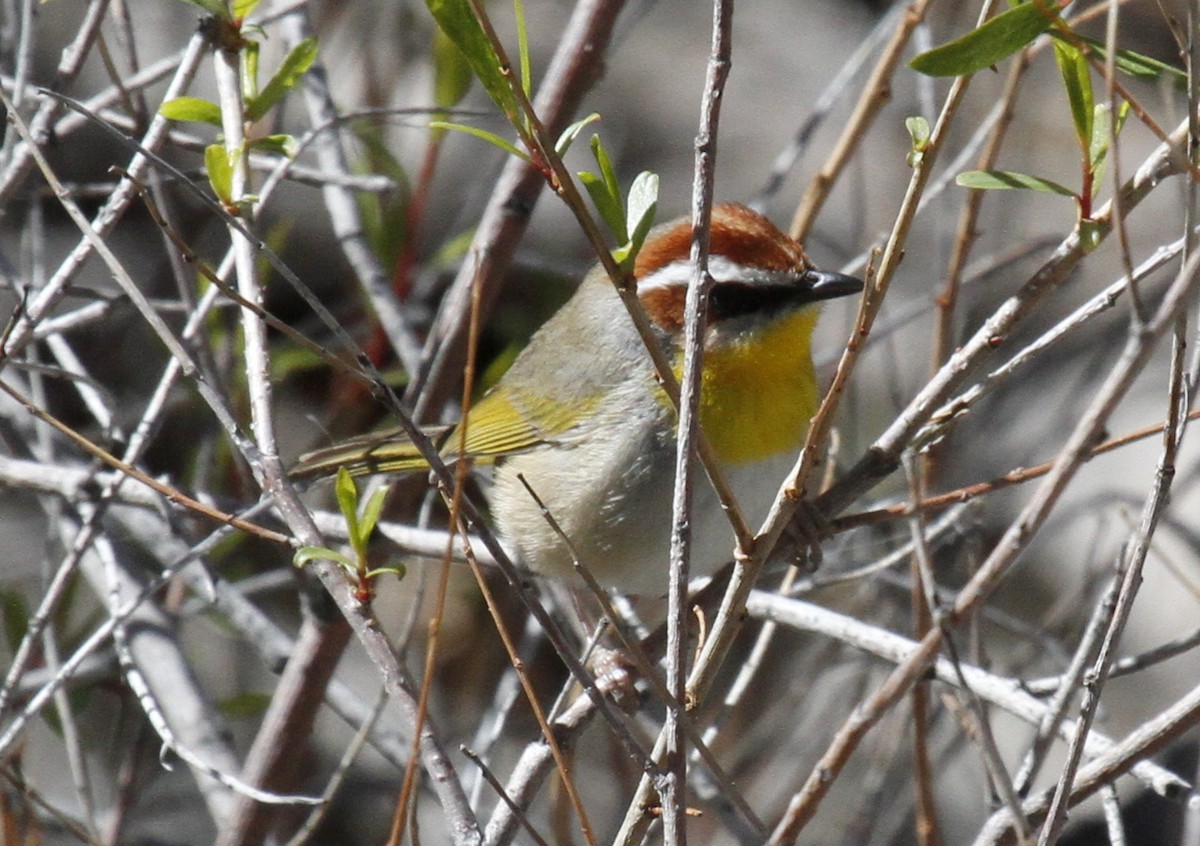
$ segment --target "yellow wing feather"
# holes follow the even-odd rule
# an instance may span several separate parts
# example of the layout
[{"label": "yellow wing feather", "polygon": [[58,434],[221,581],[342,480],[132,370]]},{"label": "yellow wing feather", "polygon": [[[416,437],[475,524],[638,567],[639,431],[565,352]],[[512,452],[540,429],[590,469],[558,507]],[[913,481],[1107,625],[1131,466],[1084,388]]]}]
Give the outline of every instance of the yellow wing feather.
[{"label": "yellow wing feather", "polygon": [[[565,407],[536,392],[525,389],[507,389],[502,386],[489,392],[470,410],[467,419],[466,454],[473,460],[494,458],[521,451],[552,439],[573,427],[585,411],[577,407]],[[458,448],[458,430],[445,443],[443,453],[456,455]]]},{"label": "yellow wing feather", "polygon": [[[588,413],[596,403],[582,403],[583,407],[565,407],[534,391],[499,387],[485,395],[469,412],[464,454],[472,463],[489,464],[501,457],[533,447],[552,439],[573,427],[582,413]],[[345,467],[355,476],[379,473],[410,473],[427,469],[427,463],[402,430],[390,430],[353,438],[332,446],[303,455],[291,474],[296,478],[314,478],[336,474],[339,467]],[[448,461],[459,457],[459,427],[439,427],[425,430]]]}]

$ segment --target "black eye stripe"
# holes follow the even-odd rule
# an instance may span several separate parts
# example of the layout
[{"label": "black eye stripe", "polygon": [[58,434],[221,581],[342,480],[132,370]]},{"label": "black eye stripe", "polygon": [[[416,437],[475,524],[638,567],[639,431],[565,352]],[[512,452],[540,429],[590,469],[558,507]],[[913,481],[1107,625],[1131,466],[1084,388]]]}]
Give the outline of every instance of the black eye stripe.
[{"label": "black eye stripe", "polygon": [[805,287],[795,287],[751,285],[738,282],[717,282],[711,290],[709,298],[708,315],[710,320],[719,321],[755,313],[768,314],[789,306],[799,305],[811,299]]},{"label": "black eye stripe", "polygon": [[798,308],[807,304],[859,293],[864,286],[860,280],[837,273],[809,269],[802,271],[789,273],[785,280],[778,277],[771,281],[717,281],[710,291],[709,316],[713,322],[751,314],[770,315],[779,311]]}]

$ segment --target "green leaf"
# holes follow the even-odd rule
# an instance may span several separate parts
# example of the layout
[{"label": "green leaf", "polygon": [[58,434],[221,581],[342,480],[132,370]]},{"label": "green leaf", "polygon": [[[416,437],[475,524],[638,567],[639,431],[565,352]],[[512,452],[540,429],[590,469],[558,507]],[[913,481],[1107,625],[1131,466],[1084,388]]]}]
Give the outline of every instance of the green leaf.
[{"label": "green leaf", "polygon": [[518,124],[519,118],[516,97],[502,71],[500,60],[475,16],[467,0],[426,0],[426,5],[441,29],[460,50],[474,73],[490,96],[512,124]]},{"label": "green leaf", "polygon": [[429,268],[447,271],[456,268],[467,254],[475,235],[475,228],[468,228],[449,238],[445,239],[425,263]]},{"label": "green leaf", "polygon": [[653,225],[659,190],[659,177],[655,173],[644,171],[636,176],[629,190],[627,202],[627,221],[630,225],[629,236],[631,240],[636,239],[640,231],[642,239]]},{"label": "green leaf", "polygon": [[381,174],[392,178],[398,187],[396,191],[381,193],[357,193],[357,198],[368,240],[385,266],[394,267],[408,237],[409,228],[407,206],[411,193],[408,179],[403,167],[384,138],[379,126],[363,121],[356,121],[352,127],[361,151],[355,165],[355,171]]},{"label": "green leaf", "polygon": [[1055,57],[1063,79],[1069,102],[1078,140],[1082,149],[1088,151],[1093,135],[1094,97],[1088,64],[1083,52],[1074,46],[1062,40],[1054,40],[1053,44]]},{"label": "green leaf", "polygon": [[578,176],[583,183],[599,213],[619,244],[626,244],[630,238],[619,184],[610,159],[599,136],[593,134],[590,144],[591,149],[600,171],[599,175],[588,172],[579,172]]},{"label": "green leaf", "polygon": [[232,0],[232,12],[235,20],[242,20],[249,16],[259,4],[260,0]]},{"label": "green leaf", "polygon": [[587,125],[600,120],[600,113],[592,113],[586,117],[569,125],[560,135],[555,144],[555,151],[560,157],[565,155],[580,133]]},{"label": "green leaf", "polygon": [[190,96],[181,96],[165,102],[159,107],[159,113],[164,117],[171,120],[209,123],[218,127],[222,126],[221,112],[219,106],[213,102]]},{"label": "green leaf", "polygon": [[252,122],[257,122],[289,92],[295,87],[301,77],[311,67],[317,56],[317,41],[313,38],[306,38],[297,44],[287,55],[279,68],[258,96],[247,102],[246,109],[248,119]]},{"label": "green leaf", "polygon": [[364,541],[369,538],[376,526],[382,511],[388,491],[388,487],[378,487],[372,494],[363,508],[359,521],[359,530]]},{"label": "green leaf", "polygon": [[395,575],[398,579],[402,579],[406,576],[407,570],[403,564],[397,563],[398,564],[371,569],[366,573],[366,577],[369,581],[380,575],[391,574]]},{"label": "green leaf", "polygon": [[917,151],[923,151],[928,145],[931,135],[931,129],[927,120],[922,116],[912,116],[905,119],[905,126],[910,136],[913,149]]},{"label": "green leaf", "polygon": [[1048,0],[1032,0],[998,14],[962,37],[938,46],[915,57],[909,64],[912,69],[930,76],[952,76],[967,75],[992,66],[1027,46],[1037,37],[1048,30],[1057,18],[1056,5]]},{"label": "green leaf", "polygon": [[232,190],[233,166],[230,157],[223,144],[213,144],[205,148],[204,158],[209,180],[217,197],[223,204],[228,205],[233,202]]},{"label": "green leaf", "polygon": [[451,130],[463,132],[485,140],[508,153],[528,162],[530,158],[527,153],[518,148],[510,142],[498,135],[489,131],[466,125],[444,121],[435,121],[428,124],[431,129]]},{"label": "green leaf", "polygon": [[986,170],[984,171],[970,171],[959,174],[956,179],[957,184],[965,188],[990,190],[1013,189],[1023,189],[1054,193],[1075,198],[1077,193],[1048,179],[1020,173],[996,170]]},{"label": "green leaf", "polygon": [[626,219],[629,230],[628,241],[621,249],[623,255],[613,257],[623,266],[630,269],[652,226],[656,215],[659,186],[659,178],[657,174],[643,171],[634,179],[628,194]]},{"label": "green leaf", "polygon": [[602,219],[613,234],[618,242],[625,243],[628,239],[626,233],[626,225],[620,199],[611,195],[606,184],[602,178],[590,172],[582,171],[578,175]]},{"label": "green leaf", "polygon": [[347,468],[343,466],[338,468],[335,483],[335,496],[338,503],[339,509],[347,523],[348,535],[353,543],[358,534],[358,490],[353,478]]},{"label": "green leaf", "polygon": [[[1115,62],[1118,71],[1134,77],[1146,80],[1157,80],[1168,75],[1181,83],[1186,83],[1187,75],[1184,69],[1130,50],[1118,49],[1116,53]],[[1106,44],[1101,40],[1075,34],[1076,39],[1086,44],[1102,62],[1107,55]],[[1065,38],[1060,33],[1052,31],[1051,35],[1057,39]]]},{"label": "green leaf", "polygon": [[911,147],[906,159],[910,167],[915,167],[920,163],[927,148],[931,137],[931,130],[928,122],[923,116],[913,116],[905,119],[905,126],[910,136]]},{"label": "green leaf", "polygon": [[250,149],[255,151],[282,156],[288,158],[292,158],[296,155],[297,145],[295,137],[289,134],[273,134],[257,138],[250,142]]},{"label": "green leaf", "polygon": [[293,375],[313,372],[321,369],[326,364],[324,359],[308,348],[294,345],[284,345],[272,350],[270,371],[272,379],[276,381],[281,381]]},{"label": "green leaf", "polygon": [[441,29],[436,29],[434,37],[433,49],[434,71],[434,103],[440,109],[448,109],[458,104],[469,90],[473,77],[470,66],[462,52],[447,36]]},{"label": "green leaf", "polygon": [[1093,176],[1097,181],[1101,177],[1109,146],[1111,131],[1111,109],[1109,103],[1099,103],[1094,106],[1091,135],[1089,139],[1088,153],[1090,166]]},{"label": "green leaf", "polygon": [[[620,205],[621,195],[620,187],[610,158],[598,134],[593,134],[590,144],[593,155],[600,169],[600,175],[604,182],[608,194]],[[619,239],[623,240],[628,236],[623,224],[618,229],[614,229]]]},{"label": "green leaf", "polygon": [[514,0],[514,9],[518,39],[518,49],[520,69],[520,81],[524,92],[527,98],[531,95],[532,88],[530,56],[523,0]]},{"label": "green leaf", "polygon": [[338,551],[326,547],[306,546],[297,550],[293,557],[293,565],[301,569],[312,560],[327,560],[335,563],[345,568],[351,572],[356,572],[356,565],[349,557]]}]

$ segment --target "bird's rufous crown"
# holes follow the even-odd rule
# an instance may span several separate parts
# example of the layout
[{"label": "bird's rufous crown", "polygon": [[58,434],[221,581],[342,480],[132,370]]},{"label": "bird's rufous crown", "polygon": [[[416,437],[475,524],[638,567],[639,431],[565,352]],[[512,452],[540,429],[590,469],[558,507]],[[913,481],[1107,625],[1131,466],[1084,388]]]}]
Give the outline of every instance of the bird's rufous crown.
[{"label": "bird's rufous crown", "polygon": [[[714,281],[710,296],[708,316],[710,323],[741,316],[770,313],[860,291],[861,283],[849,277],[815,271],[800,244],[781,231],[763,215],[735,202],[715,205],[711,215],[709,271]],[[690,256],[692,237],[691,219],[684,218],[655,233],[644,245],[634,265],[639,297],[652,321],[666,331],[678,331],[682,328],[687,287],[691,274]]]}]

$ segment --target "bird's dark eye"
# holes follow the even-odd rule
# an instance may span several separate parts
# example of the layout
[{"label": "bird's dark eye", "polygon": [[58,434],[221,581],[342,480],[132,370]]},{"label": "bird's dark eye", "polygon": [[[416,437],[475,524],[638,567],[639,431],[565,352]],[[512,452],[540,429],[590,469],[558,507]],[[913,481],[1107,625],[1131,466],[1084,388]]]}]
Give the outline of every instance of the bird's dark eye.
[{"label": "bird's dark eye", "polygon": [[784,305],[788,300],[788,291],[772,286],[756,286],[735,282],[718,282],[711,288],[709,301],[708,314],[710,321],[720,321],[756,313],[769,313]]}]

